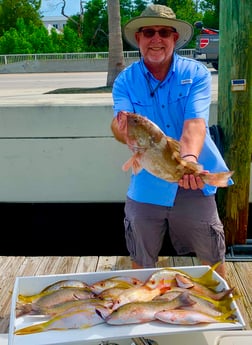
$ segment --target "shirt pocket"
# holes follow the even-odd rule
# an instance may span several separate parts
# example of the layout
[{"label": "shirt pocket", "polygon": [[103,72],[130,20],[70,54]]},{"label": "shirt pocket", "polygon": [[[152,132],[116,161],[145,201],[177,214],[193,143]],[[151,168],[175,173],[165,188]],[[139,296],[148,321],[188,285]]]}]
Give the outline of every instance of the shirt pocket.
[{"label": "shirt pocket", "polygon": [[153,106],[152,99],[151,101],[148,97],[142,98],[138,98],[137,96],[133,95],[131,98],[131,100],[134,110],[135,113],[145,116],[146,116],[150,117],[153,112]]},{"label": "shirt pocket", "polygon": [[192,83],[188,81],[187,83],[178,85],[176,87],[170,88],[169,92],[168,101],[169,104],[175,103],[179,103],[184,104],[187,99],[188,101],[188,98],[192,84]]}]

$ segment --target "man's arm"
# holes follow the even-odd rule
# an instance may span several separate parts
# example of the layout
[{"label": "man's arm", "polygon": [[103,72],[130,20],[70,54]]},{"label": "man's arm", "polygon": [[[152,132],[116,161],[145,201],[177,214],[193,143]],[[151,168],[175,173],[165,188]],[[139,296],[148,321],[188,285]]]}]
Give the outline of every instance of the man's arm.
[{"label": "man's arm", "polygon": [[[202,149],[206,133],[206,127],[205,120],[200,118],[196,119],[185,120],[182,135],[180,139],[181,149],[181,157],[184,157],[184,159],[189,161],[196,162],[199,156]],[[178,183],[180,187],[187,189],[191,188],[192,189],[202,189],[204,186],[204,184],[200,177],[196,177],[193,175],[184,175],[182,179]]]}]

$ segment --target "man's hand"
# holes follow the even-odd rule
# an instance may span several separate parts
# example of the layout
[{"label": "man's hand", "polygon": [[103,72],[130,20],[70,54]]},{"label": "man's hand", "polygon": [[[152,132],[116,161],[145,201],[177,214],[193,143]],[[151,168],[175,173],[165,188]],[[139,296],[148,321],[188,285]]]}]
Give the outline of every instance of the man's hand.
[{"label": "man's hand", "polygon": [[[186,189],[193,189],[191,190],[203,189],[204,187],[204,183],[200,176],[195,176],[192,174],[186,174],[178,181],[178,185],[183,188]],[[207,174],[210,172],[206,171],[202,171],[201,174]]]}]

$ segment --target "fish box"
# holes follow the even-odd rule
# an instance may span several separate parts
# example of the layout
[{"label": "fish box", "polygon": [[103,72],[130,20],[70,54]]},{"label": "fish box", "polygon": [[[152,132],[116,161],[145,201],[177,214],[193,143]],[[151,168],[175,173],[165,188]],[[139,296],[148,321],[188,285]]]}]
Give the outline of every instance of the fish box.
[{"label": "fish box", "polygon": [[[97,345],[105,341],[119,339],[154,336],[191,332],[199,332],[217,330],[229,330],[244,329],[245,324],[235,300],[232,303],[231,308],[236,310],[235,315],[238,322],[232,323],[216,323],[196,325],[174,325],[158,321],[153,321],[148,323],[125,325],[111,325],[104,323],[84,329],[58,330],[52,330],[26,335],[17,335],[14,333],[16,329],[23,328],[39,322],[45,321],[45,317],[32,315],[23,316],[16,318],[16,305],[19,294],[26,295],[31,295],[36,294],[49,285],[61,280],[69,279],[82,280],[88,284],[92,284],[101,280],[118,276],[125,276],[134,277],[144,281],[148,279],[151,274],[162,268],[149,268],[140,270],[124,270],[97,272],[90,272],[79,274],[46,275],[17,277],[15,281],[12,298],[8,345],[51,345],[56,344],[79,345],[84,343]],[[210,266],[188,266],[186,267],[175,267],[178,269],[194,277],[199,277],[209,270]],[[227,282],[223,279],[213,270],[213,278],[220,282],[215,290],[219,291],[229,288]]]}]

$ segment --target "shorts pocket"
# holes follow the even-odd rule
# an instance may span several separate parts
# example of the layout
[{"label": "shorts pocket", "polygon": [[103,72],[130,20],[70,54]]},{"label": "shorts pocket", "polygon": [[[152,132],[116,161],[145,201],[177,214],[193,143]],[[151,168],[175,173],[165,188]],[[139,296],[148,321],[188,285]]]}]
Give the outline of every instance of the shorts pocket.
[{"label": "shorts pocket", "polygon": [[125,217],[124,222],[125,232],[126,246],[129,252],[131,257],[135,257],[136,253],[135,243],[134,238],[134,236],[130,221],[126,218]]},{"label": "shorts pocket", "polygon": [[225,235],[223,230],[223,226],[220,224],[213,224],[215,225],[210,225],[210,228],[211,236],[213,240],[213,247],[217,249],[219,257],[220,256],[224,256],[226,251],[225,239]]}]

